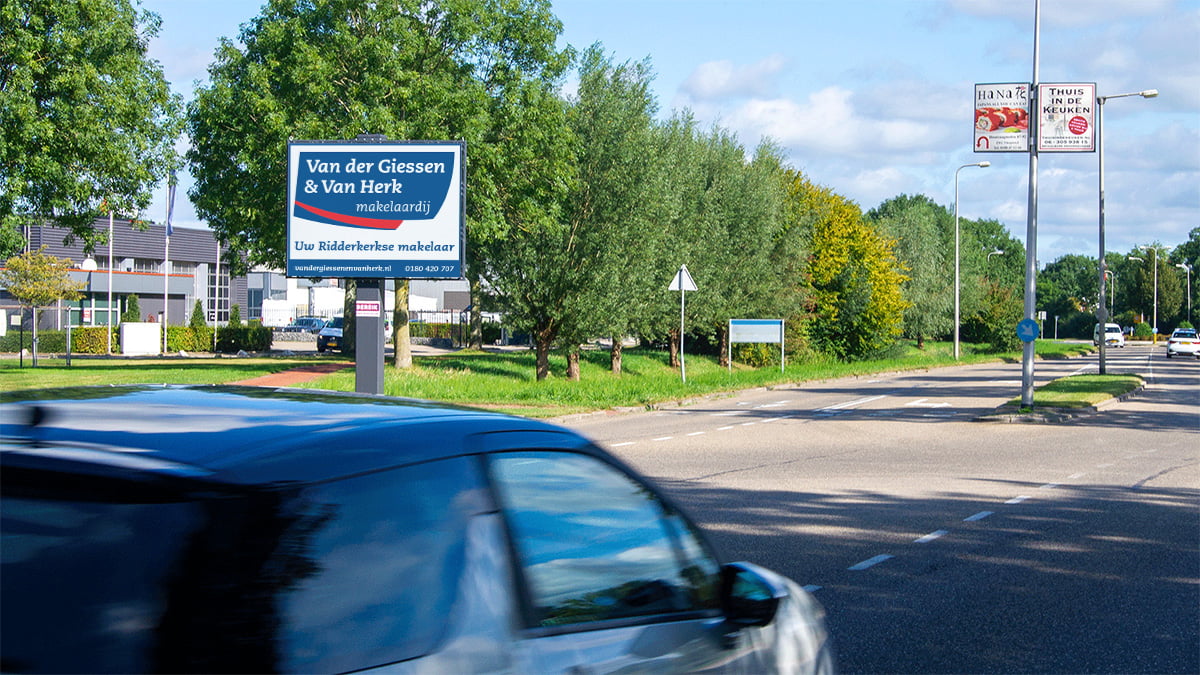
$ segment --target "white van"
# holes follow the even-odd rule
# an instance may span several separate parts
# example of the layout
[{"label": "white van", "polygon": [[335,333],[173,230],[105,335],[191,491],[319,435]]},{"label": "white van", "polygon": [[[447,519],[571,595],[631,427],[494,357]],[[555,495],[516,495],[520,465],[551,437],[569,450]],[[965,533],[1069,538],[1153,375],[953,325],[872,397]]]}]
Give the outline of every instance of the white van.
[{"label": "white van", "polygon": [[[1124,348],[1126,346],[1125,337],[1119,324],[1113,323],[1104,323],[1105,331],[1105,338],[1107,346]],[[1093,344],[1098,347],[1100,343],[1100,324],[1096,324],[1093,333]]]}]

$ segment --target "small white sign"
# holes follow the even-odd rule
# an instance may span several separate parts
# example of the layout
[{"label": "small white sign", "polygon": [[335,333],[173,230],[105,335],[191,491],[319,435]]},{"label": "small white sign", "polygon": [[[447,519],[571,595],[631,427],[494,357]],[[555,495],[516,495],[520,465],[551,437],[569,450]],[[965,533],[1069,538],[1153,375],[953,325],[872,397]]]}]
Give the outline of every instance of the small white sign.
[{"label": "small white sign", "polygon": [[381,314],[381,302],[377,301],[356,301],[355,306],[356,315],[360,317],[379,317]]},{"label": "small white sign", "polygon": [[694,291],[698,290],[696,285],[693,280],[685,265],[682,265],[670,285],[668,290],[673,291]]}]

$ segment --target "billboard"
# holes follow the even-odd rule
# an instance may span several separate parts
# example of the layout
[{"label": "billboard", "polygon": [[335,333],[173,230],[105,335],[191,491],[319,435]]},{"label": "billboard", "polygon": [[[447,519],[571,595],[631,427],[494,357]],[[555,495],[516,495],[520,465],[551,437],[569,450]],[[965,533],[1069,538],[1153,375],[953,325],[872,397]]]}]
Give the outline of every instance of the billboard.
[{"label": "billboard", "polygon": [[287,251],[287,276],[311,278],[462,278],[464,256],[464,142],[345,141],[296,141],[288,143]]},{"label": "billboard", "polygon": [[1025,152],[1029,150],[1030,85],[1026,83],[1003,83],[999,84],[975,84],[974,143],[974,152]]},{"label": "billboard", "polygon": [[1096,83],[1043,83],[1038,85],[1037,111],[1038,117],[1037,147],[1039,152],[1095,152],[1095,125]]}]

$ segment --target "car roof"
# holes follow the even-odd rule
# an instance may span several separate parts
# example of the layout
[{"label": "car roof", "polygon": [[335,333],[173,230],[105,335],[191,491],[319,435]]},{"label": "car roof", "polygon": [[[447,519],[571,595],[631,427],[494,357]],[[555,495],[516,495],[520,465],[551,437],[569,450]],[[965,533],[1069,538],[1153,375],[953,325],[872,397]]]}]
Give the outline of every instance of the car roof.
[{"label": "car roof", "polygon": [[32,461],[103,465],[124,471],[146,471],[228,483],[257,484],[290,481],[319,481],[483,450],[472,444],[471,437],[488,432],[537,432],[539,438],[554,437],[550,445],[600,451],[577,434],[542,422],[485,411],[410,399],[312,390],[233,386],[187,385],[128,385],[20,391],[0,395],[0,460],[8,465]]}]

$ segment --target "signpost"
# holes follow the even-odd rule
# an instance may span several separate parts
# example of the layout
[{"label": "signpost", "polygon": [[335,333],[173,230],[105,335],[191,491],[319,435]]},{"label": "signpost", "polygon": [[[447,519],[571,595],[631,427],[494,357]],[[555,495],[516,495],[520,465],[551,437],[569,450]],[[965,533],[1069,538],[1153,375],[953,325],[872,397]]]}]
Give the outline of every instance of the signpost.
[{"label": "signpost", "polygon": [[974,152],[1027,152],[1029,148],[1029,124],[1030,112],[1029,83],[1011,83],[1007,84],[975,84],[975,113]]},{"label": "signpost", "polygon": [[729,370],[732,371],[732,344],[737,343],[767,343],[780,345],[781,372],[784,372],[785,365],[784,340],[784,319],[729,319],[729,351],[727,360],[729,364]]},{"label": "signpost", "polygon": [[390,141],[380,135],[364,135],[353,141],[294,141],[288,143],[287,244],[287,276],[306,278],[358,278],[355,310],[356,392],[383,394],[384,326],[384,279],[461,279],[465,260],[465,144],[460,141]]},{"label": "signpost", "polygon": [[670,285],[668,290],[673,291],[677,290],[680,292],[681,308],[680,330],[679,337],[679,351],[682,381],[686,383],[686,367],[684,357],[684,340],[685,296],[685,292],[690,291],[696,291],[697,287],[692,278],[685,265],[681,266]]}]

